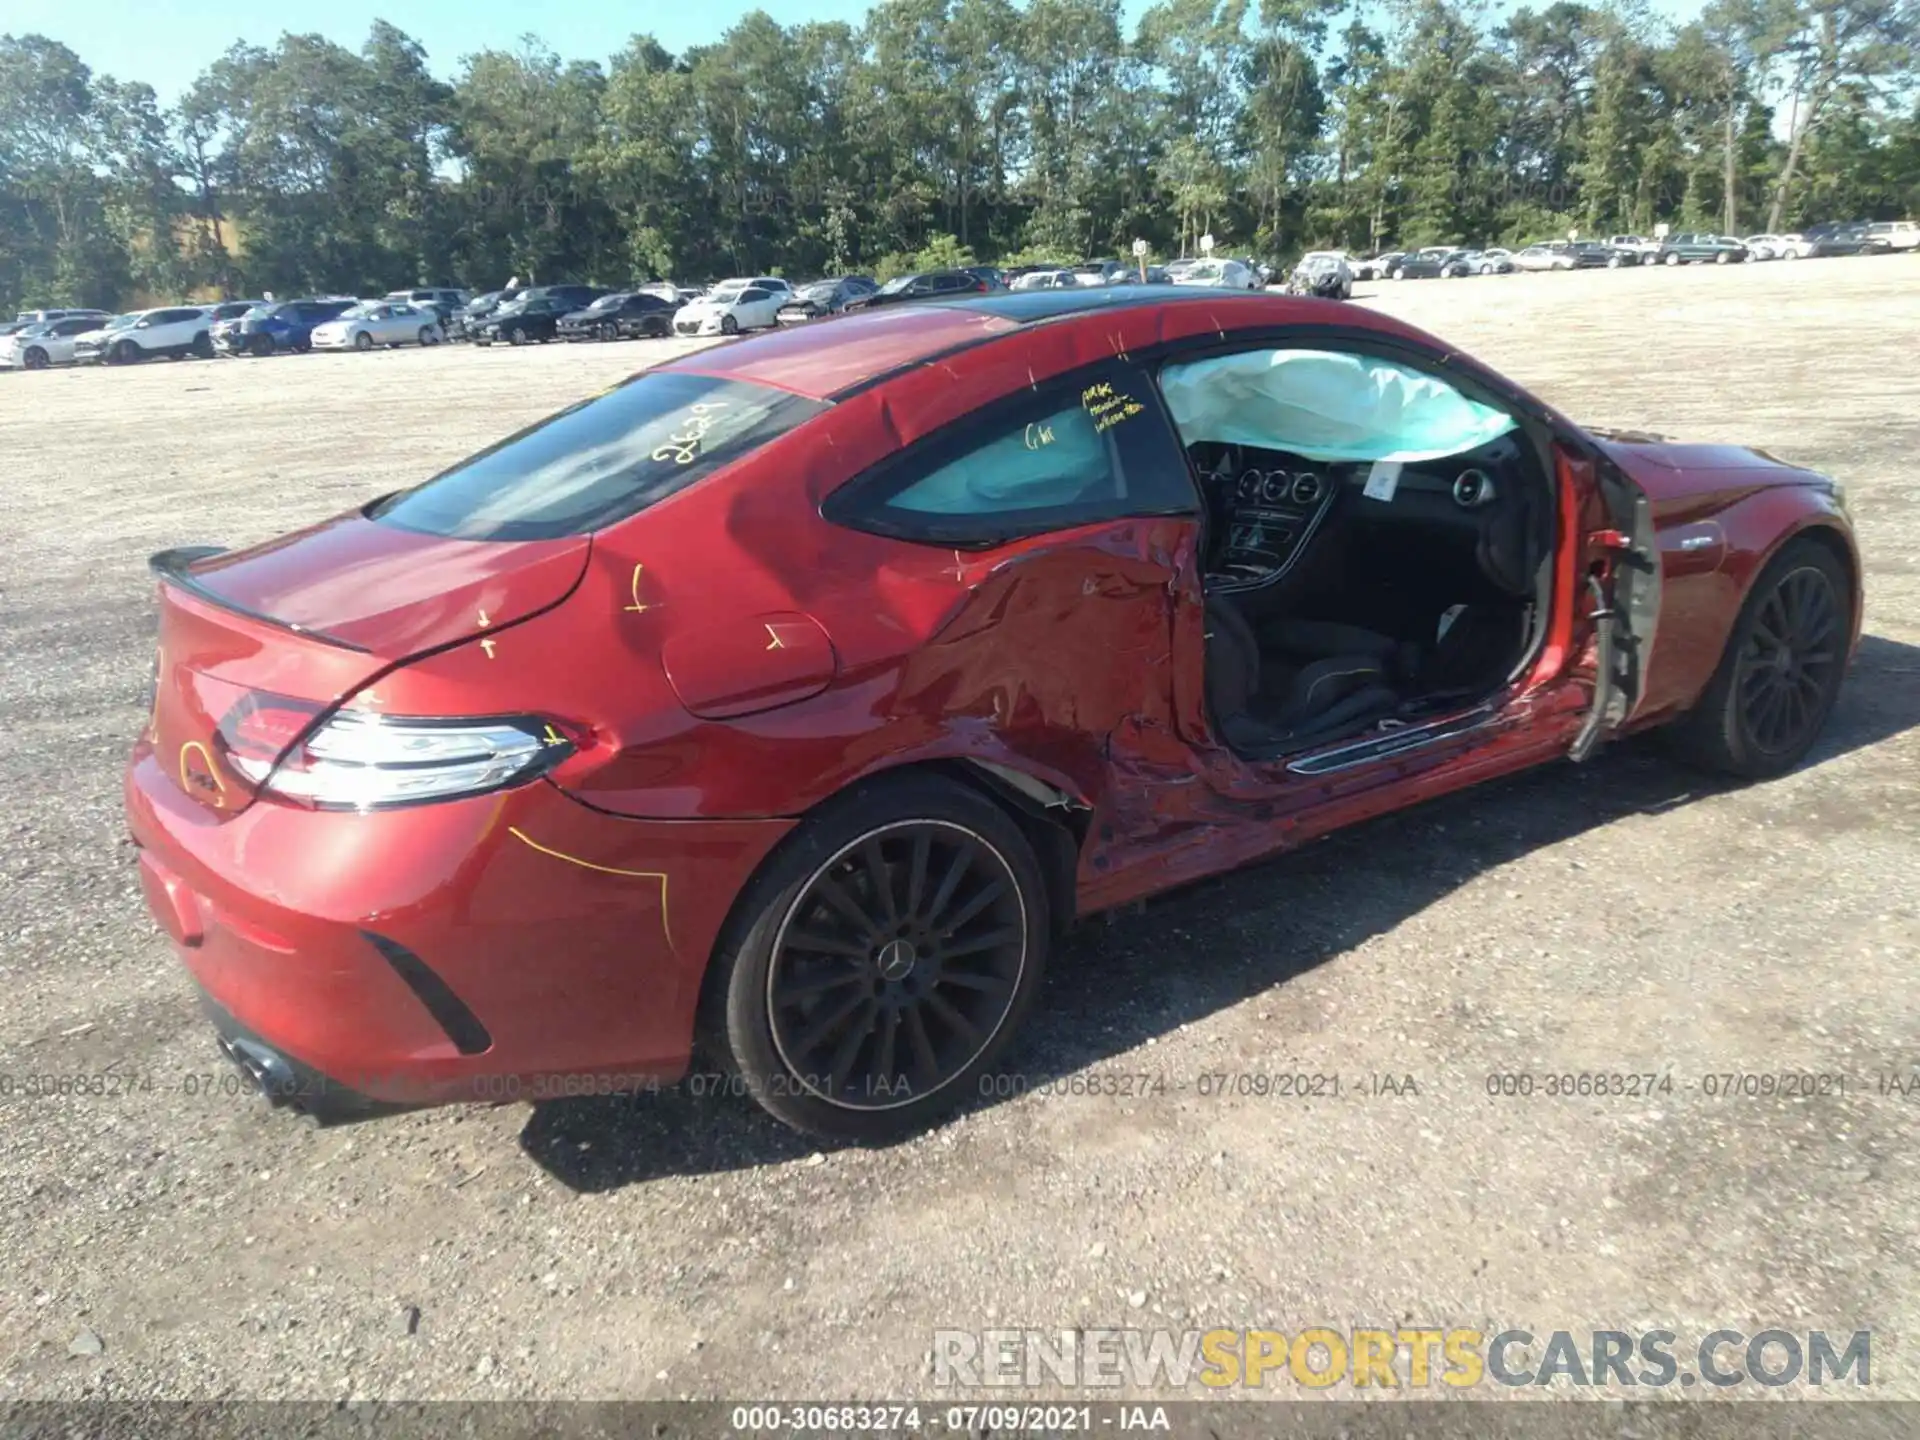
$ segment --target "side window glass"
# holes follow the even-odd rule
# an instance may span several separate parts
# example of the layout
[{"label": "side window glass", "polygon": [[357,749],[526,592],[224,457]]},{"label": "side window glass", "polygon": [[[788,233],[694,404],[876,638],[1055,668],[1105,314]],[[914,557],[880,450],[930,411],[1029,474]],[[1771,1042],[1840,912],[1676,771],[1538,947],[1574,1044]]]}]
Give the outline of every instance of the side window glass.
[{"label": "side window glass", "polygon": [[963,420],[875,472],[836,491],[822,508],[828,519],[872,532],[945,545],[978,546],[1130,514],[1188,513],[1197,508],[1187,465],[1152,398],[1147,379],[1132,368],[1111,365]]}]

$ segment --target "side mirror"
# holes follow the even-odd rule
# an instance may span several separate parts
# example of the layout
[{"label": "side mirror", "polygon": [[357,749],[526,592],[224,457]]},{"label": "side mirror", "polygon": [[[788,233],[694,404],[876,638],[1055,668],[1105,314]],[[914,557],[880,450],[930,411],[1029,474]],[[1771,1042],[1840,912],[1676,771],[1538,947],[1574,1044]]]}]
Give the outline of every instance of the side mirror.
[{"label": "side mirror", "polygon": [[154,322],[151,316],[140,320],[135,324],[134,328],[141,329],[151,328]]}]

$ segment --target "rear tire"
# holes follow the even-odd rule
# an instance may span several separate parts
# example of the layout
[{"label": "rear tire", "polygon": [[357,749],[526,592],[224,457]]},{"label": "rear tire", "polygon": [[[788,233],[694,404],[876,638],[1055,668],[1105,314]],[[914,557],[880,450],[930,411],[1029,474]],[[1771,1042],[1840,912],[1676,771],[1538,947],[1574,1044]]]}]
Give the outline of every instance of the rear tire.
[{"label": "rear tire", "polygon": [[509,328],[506,332],[506,339],[511,346],[520,346],[526,343],[526,334],[522,328],[517,326]]},{"label": "rear tire", "polygon": [[274,348],[274,343],[270,336],[257,333],[249,340],[248,351],[257,358],[262,358],[272,355]]},{"label": "rear tire", "polygon": [[423,348],[436,344],[436,337],[432,327],[422,327],[418,334],[418,343]]},{"label": "rear tire", "polygon": [[1813,745],[1830,714],[1845,673],[1852,618],[1853,583],[1831,549],[1803,537],[1789,542],[1757,578],[1734,626],[1720,664],[1698,704],[1668,732],[1674,749],[1682,758],[1703,768],[1752,779],[1772,777],[1794,768]]},{"label": "rear tire", "polygon": [[199,332],[193,339],[189,348],[192,355],[197,358],[208,359],[214,358],[215,354],[210,332]]},{"label": "rear tire", "polygon": [[800,1131],[845,1143],[881,1142],[924,1129],[978,1095],[980,1078],[1005,1050],[1036,995],[1052,932],[1048,893],[1041,869],[1021,828],[992,801],[944,777],[914,775],[864,784],[826,804],[789,837],[743,893],[716,949],[703,1003],[703,1040],[769,1114]]}]

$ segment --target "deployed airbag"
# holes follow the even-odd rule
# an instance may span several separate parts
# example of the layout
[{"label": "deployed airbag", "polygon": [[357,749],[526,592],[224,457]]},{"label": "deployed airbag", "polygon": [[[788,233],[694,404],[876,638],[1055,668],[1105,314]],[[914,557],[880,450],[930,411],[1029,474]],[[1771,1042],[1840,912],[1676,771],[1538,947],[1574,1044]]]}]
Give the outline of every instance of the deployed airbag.
[{"label": "deployed airbag", "polygon": [[1468,398],[1440,379],[1381,358],[1309,350],[1259,350],[1170,365],[1161,372],[1161,388],[1184,443],[1215,442],[1286,451],[1324,462],[1427,461],[1469,451],[1514,429],[1516,421],[1506,413]]}]

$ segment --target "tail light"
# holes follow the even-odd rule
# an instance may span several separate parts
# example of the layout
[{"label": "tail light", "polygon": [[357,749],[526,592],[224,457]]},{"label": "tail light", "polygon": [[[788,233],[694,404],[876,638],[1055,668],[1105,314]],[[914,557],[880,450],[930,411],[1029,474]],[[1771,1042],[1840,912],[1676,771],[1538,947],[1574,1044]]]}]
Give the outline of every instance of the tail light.
[{"label": "tail light", "polygon": [[450,718],[393,716],[342,708],[315,725],[320,707],[282,697],[254,693],[232,711],[217,729],[228,766],[257,792],[319,809],[369,810],[474,795],[510,787],[537,777],[576,751],[576,742],[553,722],[536,716]]}]

